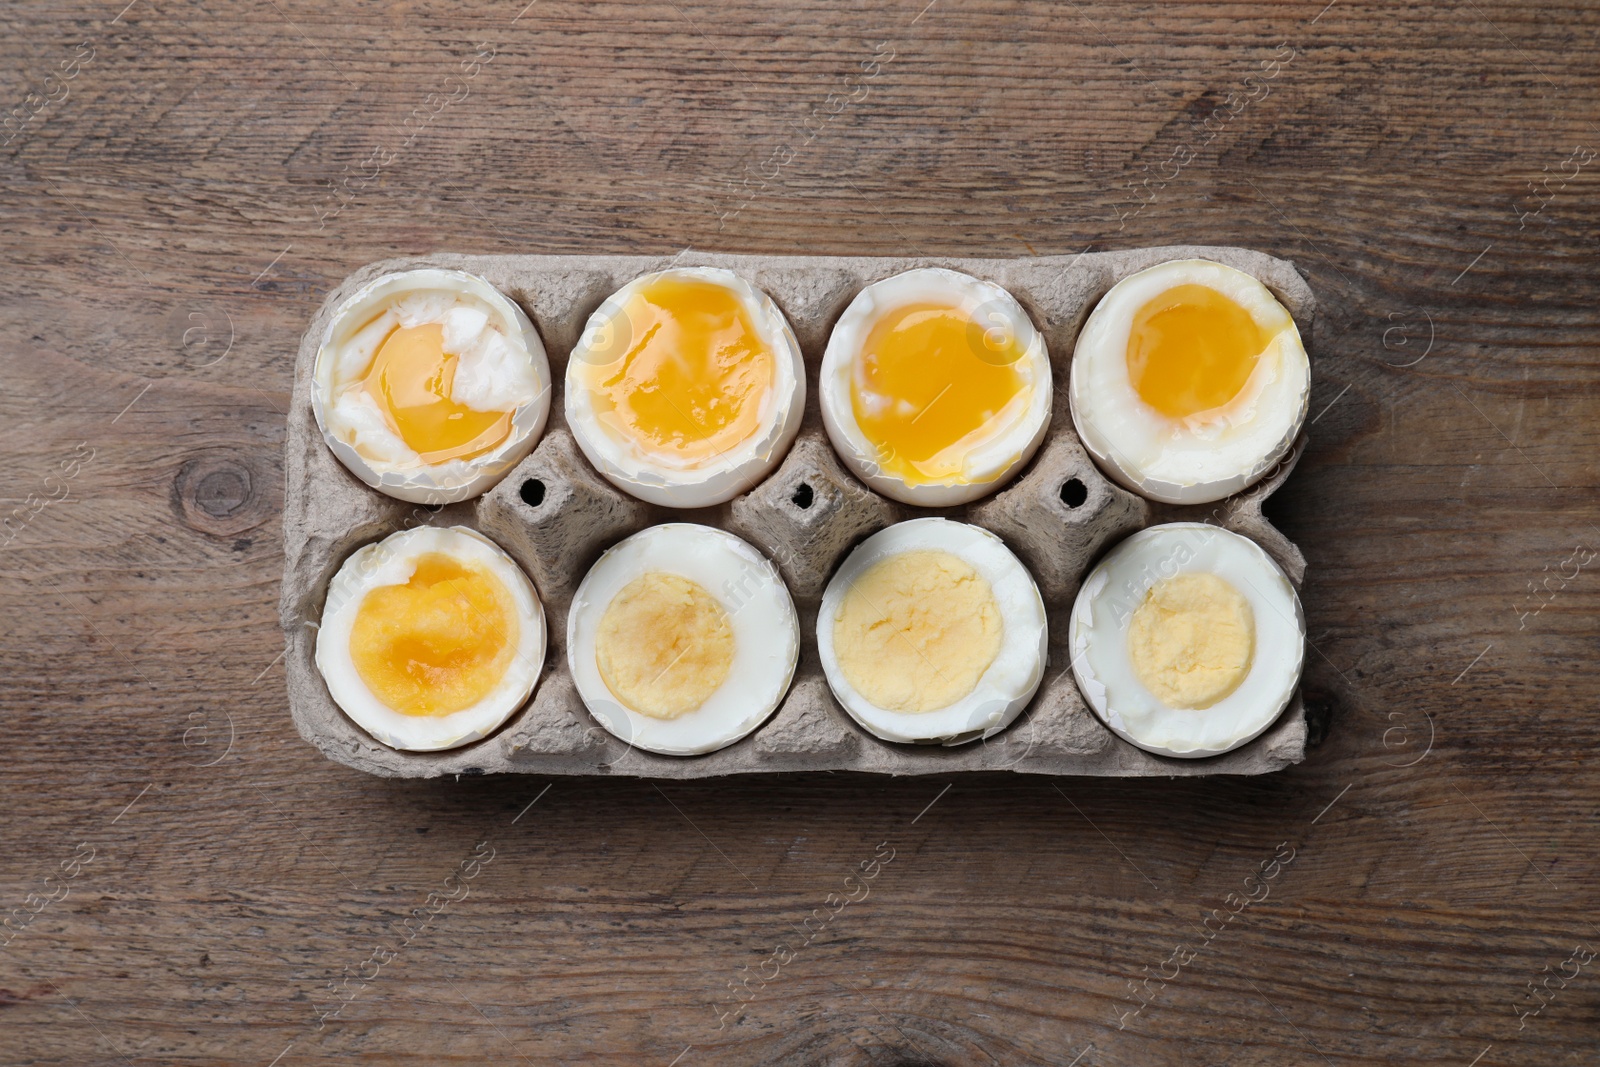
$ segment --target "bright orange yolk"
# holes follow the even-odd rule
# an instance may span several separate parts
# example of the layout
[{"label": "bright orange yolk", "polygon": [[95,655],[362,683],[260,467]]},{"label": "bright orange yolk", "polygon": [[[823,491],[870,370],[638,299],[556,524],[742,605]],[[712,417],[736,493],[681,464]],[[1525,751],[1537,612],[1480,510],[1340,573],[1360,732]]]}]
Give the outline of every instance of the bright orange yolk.
[{"label": "bright orange yolk", "polygon": [[1223,293],[1202,284],[1177,285],[1144,304],[1134,316],[1125,355],[1131,381],[1143,401],[1170,418],[1184,418],[1226,405],[1241,392],[1272,336],[1257,324],[1251,313]]},{"label": "bright orange yolk", "polygon": [[646,451],[686,461],[710,459],[742,443],[759,430],[762,403],[773,385],[776,357],[760,337],[738,292],[707,280],[664,277],[649,283],[632,297],[613,322],[619,357],[584,372],[597,414],[612,430],[633,441]]},{"label": "bright orange yolk", "polygon": [[429,465],[457,458],[470,458],[496,447],[510,435],[511,413],[477,411],[450,400],[458,357],[443,350],[443,325],[429,324],[394,329],[380,346],[362,382],[387,416],[401,439]]},{"label": "bright orange yolk", "polygon": [[363,682],[382,702],[395,711],[412,716],[442,716],[470,707],[484,698],[500,682],[516,650],[520,626],[510,594],[499,579],[481,567],[466,565],[443,553],[429,553],[419,557],[408,582],[369,590],[358,608],[350,639],[350,655]]},{"label": "bright orange yolk", "polygon": [[858,427],[877,450],[880,467],[910,483],[959,477],[967,451],[991,435],[1008,407],[1025,401],[1027,383],[1018,365],[1023,352],[1009,327],[977,322],[956,307],[914,303],[886,312],[873,326],[860,353],[852,383],[852,407]]}]

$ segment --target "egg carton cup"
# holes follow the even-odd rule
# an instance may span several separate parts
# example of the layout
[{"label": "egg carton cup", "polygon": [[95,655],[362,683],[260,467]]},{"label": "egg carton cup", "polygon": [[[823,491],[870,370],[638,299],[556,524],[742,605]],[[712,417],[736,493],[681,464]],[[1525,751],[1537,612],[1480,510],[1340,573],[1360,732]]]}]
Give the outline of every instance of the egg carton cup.
[{"label": "egg carton cup", "polygon": [[[492,773],[615,775],[676,779],[780,771],[848,771],[905,775],[995,771],[1087,776],[1196,776],[1270,773],[1303,760],[1309,731],[1298,692],[1280,718],[1254,741],[1221,756],[1182,760],[1148,753],[1118,738],[1088,710],[1072,678],[1067,622],[1080,581],[1103,552],[1128,534],[1158,523],[1203,520],[1244,535],[1261,545],[1299,588],[1305,573],[1305,557],[1261,514],[1263,501],[1284,482],[1304,448],[1304,435],[1266,479],[1213,505],[1179,506],[1150,502],[1114,484],[1096,468],[1073,429],[1066,385],[1075,342],[1088,313],[1117,280],[1158,263],[1181,258],[1209,258],[1257,277],[1285,304],[1309,347],[1315,303],[1310,289],[1291,263],[1255,251],[1225,247],[1173,247],[1010,259],[753,256],[688,252],[676,257],[437,254],[380,261],[357,270],[330,293],[300,342],[286,443],[285,570],[280,606],[291,713],[301,734],[333,761],[383,777],[416,777]],[[791,452],[773,473],[724,505],[683,511],[646,504],[613,487],[582,457],[565,422],[561,392],[567,360],[591,312],[628,280],[670,266],[727,267],[770,295],[789,319],[804,355],[808,380],[803,425]],[[362,484],[339,463],[322,438],[312,411],[312,372],[318,346],[335,307],[360,286],[387,272],[423,267],[455,268],[484,277],[529,313],[546,346],[555,390],[549,424],[535,449],[489,492],[473,500],[433,508],[392,499]],[[963,507],[918,508],[889,501],[848,473],[826,439],[818,405],[817,372],[830,330],[851,299],[868,284],[912,268],[945,266],[997,284],[1013,293],[1045,336],[1056,382],[1051,427],[1035,458],[999,492]],[[643,528],[671,520],[727,529],[758,547],[780,567],[801,619],[802,649],[792,688],[775,714],[743,740],[707,755],[674,758],[639,750],[608,733],[582,704],[567,666],[566,617],[577,585],[603,550]],[[1006,730],[959,746],[888,744],[863,731],[833,699],[818,657],[815,630],[823,587],[848,551],[868,535],[899,520],[936,514],[985,527],[1000,536],[1031,570],[1047,607],[1050,661],[1032,704]],[[332,699],[314,662],[316,627],[331,578],[355,549],[417,525],[466,525],[494,539],[526,570],[542,599],[549,635],[548,655],[531,700],[490,737],[457,749],[426,753],[397,751],[378,742],[345,716]]]}]

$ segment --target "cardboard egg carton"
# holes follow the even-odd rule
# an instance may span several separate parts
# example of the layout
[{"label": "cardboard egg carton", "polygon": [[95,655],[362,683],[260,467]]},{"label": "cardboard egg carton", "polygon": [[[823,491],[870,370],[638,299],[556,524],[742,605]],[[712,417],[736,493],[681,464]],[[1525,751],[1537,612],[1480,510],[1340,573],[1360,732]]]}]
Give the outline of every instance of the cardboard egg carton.
[{"label": "cardboard egg carton", "polygon": [[[1265,734],[1231,753],[1203,759],[1175,759],[1147,753],[1117,738],[1088,710],[1075,685],[1067,649],[1068,618],[1079,583],[1104,550],[1140,528],[1171,521],[1207,521],[1250,537],[1272,555],[1298,588],[1304,577],[1305,559],[1262,515],[1262,502],[1285,480],[1304,447],[1304,437],[1266,480],[1216,504],[1184,507],[1147,502],[1101,475],[1077,438],[1068,409],[1068,372],[1078,332],[1097,301],[1120,278],[1168,259],[1208,257],[1262,280],[1289,310],[1309,344],[1315,305],[1311,291],[1291,263],[1246,249],[1183,246],[1009,260],[687,254],[676,257],[435,254],[373,263],[351,274],[325,301],[301,341],[286,442],[285,571],[280,604],[291,711],[300,733],[332,760],[380,776],[413,777],[488,773],[595,774],[682,778],[774,771],[856,771],[902,775],[984,770],[1099,776],[1260,774],[1303,760],[1308,729],[1299,695]],[[588,317],[609,294],[639,275],[672,265],[728,267],[768,293],[790,319],[808,370],[804,423],[795,446],[772,475],[726,505],[674,511],[646,504],[609,485],[580,454],[562,416],[565,363]],[[348,473],[326,446],[311,411],[312,362],[334,308],[356,288],[383,273],[426,266],[454,268],[481,275],[528,311],[548,350],[555,391],[548,428],[533,452],[498,485],[477,499],[432,510],[383,496]],[[821,427],[816,376],[831,326],[861,287],[923,265],[949,267],[997,283],[1014,294],[1046,338],[1056,382],[1051,428],[1035,459],[1001,491],[967,506],[941,509],[914,508],[882,498],[846,472]],[[722,750],[696,757],[667,757],[635,749],[605,731],[582,705],[566,663],[566,617],[577,584],[603,550],[648,525],[684,520],[727,529],[755,545],[778,564],[801,616],[802,648],[793,686],[778,711],[750,736]],[[833,700],[819,662],[815,637],[817,610],[827,580],[847,552],[869,534],[899,520],[933,513],[977,524],[999,534],[1030,569],[1044,597],[1050,626],[1049,663],[1035,700],[1013,725],[989,738],[954,746],[886,744],[861,730]],[[491,737],[455,750],[417,754],[386,748],[358,727],[335,706],[314,663],[315,628],[330,579],[351,552],[400,529],[426,525],[470,525],[499,543],[530,575],[543,602],[549,635],[548,657],[531,700]]]}]

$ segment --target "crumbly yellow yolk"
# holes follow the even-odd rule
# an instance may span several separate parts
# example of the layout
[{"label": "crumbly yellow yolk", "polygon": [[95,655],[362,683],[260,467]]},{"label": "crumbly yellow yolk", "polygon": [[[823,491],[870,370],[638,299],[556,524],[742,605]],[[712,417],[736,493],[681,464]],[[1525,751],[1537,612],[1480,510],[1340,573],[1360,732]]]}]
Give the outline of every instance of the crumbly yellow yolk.
[{"label": "crumbly yellow yolk", "polygon": [[595,645],[597,666],[609,690],[626,706],[637,713],[660,719],[673,719],[699,708],[728,679],[735,651],[735,638],[726,612],[720,602],[698,583],[674,574],[652,571],[633,580],[612,598],[599,623]]},{"label": "crumbly yellow yolk", "polygon": [[946,480],[960,475],[968,451],[994,433],[996,420],[1026,401],[1027,383],[1019,363],[1024,352],[1009,325],[976,321],[956,307],[922,303],[904,306],[885,313],[871,328],[855,366],[852,383],[852,407],[859,429],[877,451],[880,468],[912,484]]},{"label": "crumbly yellow yolk", "polygon": [[1156,582],[1132,616],[1128,636],[1130,658],[1139,681],[1166,706],[1187,709],[1206,709],[1235,691],[1250,671],[1254,649],[1254,618],[1251,606],[1232,585],[1210,573],[1186,573]]},{"label": "crumbly yellow yolk", "polygon": [[873,705],[889,711],[922,713],[947,707],[973,691],[999,651],[1003,630],[1002,616],[990,585],[970,564],[949,552],[918,549],[890,557],[870,567],[844,594],[834,622],[834,651],[840,667],[850,684]]},{"label": "crumbly yellow yolk", "polygon": [[776,356],[759,334],[739,293],[713,281],[668,276],[656,279],[634,294],[612,323],[618,358],[583,370],[583,377],[601,421],[648,452],[688,461],[710,459],[742,443],[759,430],[762,404],[774,384]]},{"label": "crumbly yellow yolk", "polygon": [[435,323],[411,327],[397,327],[379,347],[362,383],[386,413],[395,432],[427,464],[439,464],[451,459],[474,457],[506,441],[511,429],[510,412],[480,412],[454,402],[451,397],[458,357],[443,350],[443,326]]},{"label": "crumbly yellow yolk", "polygon": [[443,553],[428,553],[417,558],[414,571],[407,583],[370,589],[359,605],[350,638],[350,655],[363,682],[389,708],[411,716],[443,716],[478,703],[499,683],[516,652],[520,625],[511,595],[499,579],[481,566],[467,565]]},{"label": "crumbly yellow yolk", "polygon": [[1241,392],[1275,333],[1262,329],[1248,310],[1226,295],[1207,286],[1192,283],[1175,286],[1143,305],[1135,314],[1125,353],[1130,379],[1142,400],[1170,418],[1185,418],[1226,405]]}]

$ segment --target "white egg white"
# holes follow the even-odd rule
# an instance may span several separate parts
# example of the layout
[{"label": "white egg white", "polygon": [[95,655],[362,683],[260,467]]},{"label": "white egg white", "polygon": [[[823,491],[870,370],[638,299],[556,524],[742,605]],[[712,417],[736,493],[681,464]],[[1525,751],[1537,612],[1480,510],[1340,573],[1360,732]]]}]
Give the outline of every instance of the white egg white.
[{"label": "white egg white", "polygon": [[[799,623],[792,600],[776,567],[758,550],[732,534],[710,527],[685,523],[669,523],[645,529],[606,551],[585,576],[574,597],[568,619],[568,662],[577,689],[589,711],[608,731],[634,747],[665,755],[686,756],[715,751],[746,737],[770,717],[789,690],[799,655]],[[636,713],[615,697],[602,676],[596,658],[596,635],[602,618],[619,591],[647,573],[670,573],[697,583],[721,603],[734,636],[734,656],[726,681],[699,707],[670,720]]]},{"label": "white egg white", "polygon": [[[1028,570],[997,536],[979,527],[941,518],[922,518],[899,523],[873,534],[853,550],[827,585],[818,615],[817,632],[819,655],[831,692],[852,718],[873,736],[893,742],[957,745],[992,736],[1016,720],[1038,690],[1047,661],[1047,622],[1042,598]],[[944,708],[923,712],[901,712],[877,707],[852,685],[837,659],[834,628],[847,592],[867,571],[884,560],[911,551],[945,551],[968,563],[989,585],[1002,617],[1003,632],[999,650],[971,692]]]},{"label": "white egg white", "polygon": [[[1234,494],[1263,478],[1291,449],[1305,421],[1310,389],[1310,364],[1295,322],[1264,284],[1244,272],[1205,259],[1165,262],[1122,279],[1101,299],[1080,332],[1071,366],[1069,396],[1073,421],[1087,450],[1110,478],[1149,499],[1176,504],[1208,503]],[[1232,298],[1265,329],[1276,329],[1240,394],[1226,405],[1187,419],[1173,419],[1145,404],[1131,381],[1126,356],[1134,316],[1144,305],[1175,286],[1201,284]]]},{"label": "white egg white", "polygon": [[[544,429],[550,408],[550,373],[545,349],[526,312],[482,278],[461,271],[430,268],[388,274],[367,283],[340,304],[326,329],[315,363],[311,401],[318,425],[333,454],[364,483],[390,496],[411,502],[438,505],[471,498],[487,490],[533,449]],[[360,384],[381,344],[395,328],[435,324],[443,325],[446,351],[458,356],[451,399],[474,410],[511,412],[511,430],[505,442],[476,457],[429,465],[395,433],[380,405]]]},{"label": "white egg white", "polygon": [[[527,702],[542,669],[546,652],[546,630],[542,606],[532,584],[517,564],[489,539],[468,527],[419,527],[395,533],[352,554],[337,571],[330,585],[317,633],[316,662],[333,699],[350,719],[381,743],[400,750],[433,751],[457,747],[481,739],[496,730]],[[513,657],[500,681],[475,705],[444,716],[409,715],[392,709],[369,689],[358,672],[350,652],[351,633],[363,598],[374,589],[409,582],[419,556],[440,553],[465,564],[481,566],[498,579],[511,596],[518,621],[518,640]]]},{"label": "white egg white", "polygon": [[[564,403],[567,422],[580,449],[601,474],[619,488],[646,502],[673,508],[696,508],[722,503],[752,488],[784,459],[799,430],[805,404],[805,377],[801,352],[788,321],[770,297],[733,272],[721,268],[695,267],[664,270],[637,277],[604,301],[590,317],[568,363]],[[627,320],[626,308],[636,293],[664,276],[711,282],[731,290],[743,305],[757,334],[773,354],[774,372],[771,388],[762,402],[756,431],[746,440],[709,459],[699,458],[677,465],[606,426],[595,413],[592,395],[578,375],[588,365],[607,365],[622,359],[637,340]]]},{"label": "white egg white", "polygon": [[[1042,442],[1050,421],[1053,388],[1050,363],[1044,340],[1021,305],[1002,287],[956,271],[940,268],[918,268],[871,284],[858,293],[832,329],[820,370],[819,390],[824,426],[836,451],[858,477],[879,492],[902,503],[932,507],[951,506],[975,500],[999,488],[1029,460]],[[918,302],[958,307],[974,323],[975,343],[983,345],[985,333],[1013,338],[1023,353],[1016,363],[1029,391],[1018,415],[966,454],[960,476],[931,482],[910,482],[883,469],[877,448],[863,433],[855,417],[851,389],[863,347],[874,326],[888,312]]]},{"label": "white egg white", "polygon": [[[1257,737],[1283,713],[1298,685],[1304,661],[1305,625],[1300,601],[1291,582],[1274,561],[1250,539],[1215,526],[1198,523],[1175,523],[1148,528],[1129,537],[1104,557],[1081,586],[1072,611],[1069,634],[1075,678],[1089,706],[1118,736],[1145,750],[1170,756],[1199,758],[1227,752]],[[1129,625],[1153,584],[1186,573],[1212,573],[1243,595],[1254,615],[1255,647],[1249,672],[1235,691],[1206,709],[1169,708],[1139,681],[1129,650]]]}]

